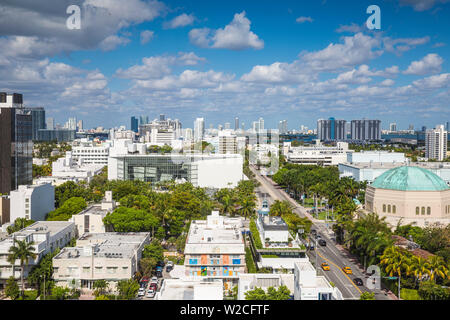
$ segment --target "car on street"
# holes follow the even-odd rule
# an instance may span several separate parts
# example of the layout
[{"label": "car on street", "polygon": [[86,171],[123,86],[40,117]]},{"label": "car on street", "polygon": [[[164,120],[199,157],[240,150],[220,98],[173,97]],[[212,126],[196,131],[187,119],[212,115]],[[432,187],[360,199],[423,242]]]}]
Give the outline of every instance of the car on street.
[{"label": "car on street", "polygon": [[346,266],[342,268],[343,272],[347,274],[352,274],[352,269],[349,267]]},{"label": "car on street", "polygon": [[141,280],[142,283],[147,283],[149,281],[149,277],[148,276],[144,276]]},{"label": "car on street", "polygon": [[157,285],[158,281],[158,278],[154,276],[154,277],[151,278],[151,282],[149,283],[153,284],[151,283],[156,283]]},{"label": "car on street", "polygon": [[310,231],[311,235],[315,236],[317,233],[318,232],[314,229],[311,229]]},{"label": "car on street", "polygon": [[151,289],[155,291],[157,291],[157,284],[156,283],[152,283],[151,285],[150,283],[149,290]]},{"label": "car on street", "polygon": [[318,241],[319,245],[324,246],[326,246],[326,241],[322,239],[321,239]]},{"label": "car on street", "polygon": [[171,272],[173,270],[173,266],[169,265],[167,265],[166,268],[166,272]]},{"label": "car on street", "polygon": [[151,289],[149,289],[147,293],[147,297],[150,298],[154,298],[155,294],[155,290]]},{"label": "car on street", "polygon": [[161,266],[157,266],[155,271],[156,277],[160,278],[160,277],[164,276],[162,275],[163,269],[163,267]]},{"label": "car on street", "polygon": [[357,286],[363,286],[363,282],[361,278],[354,278],[353,281]]},{"label": "car on street", "polygon": [[325,262],[321,264],[321,266],[324,271],[328,271],[330,270],[330,266]]}]

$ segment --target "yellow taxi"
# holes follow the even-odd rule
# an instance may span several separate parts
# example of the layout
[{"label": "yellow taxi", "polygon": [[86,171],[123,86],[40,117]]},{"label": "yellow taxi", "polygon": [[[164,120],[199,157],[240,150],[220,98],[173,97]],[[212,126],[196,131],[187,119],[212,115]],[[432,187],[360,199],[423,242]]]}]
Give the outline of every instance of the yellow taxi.
[{"label": "yellow taxi", "polygon": [[321,264],[322,269],[325,271],[329,271],[330,269],[329,265],[325,262]]},{"label": "yellow taxi", "polygon": [[343,267],[342,269],[344,273],[348,274],[352,274],[352,271],[350,267]]}]

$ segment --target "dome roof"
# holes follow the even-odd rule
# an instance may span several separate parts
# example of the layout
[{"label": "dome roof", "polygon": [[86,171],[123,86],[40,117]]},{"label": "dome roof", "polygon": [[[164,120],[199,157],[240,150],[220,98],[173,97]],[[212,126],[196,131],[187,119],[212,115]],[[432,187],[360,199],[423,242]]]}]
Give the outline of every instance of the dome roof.
[{"label": "dome roof", "polygon": [[391,169],[379,176],[371,185],[372,187],[376,188],[393,190],[412,191],[437,191],[450,190],[444,180],[429,170],[419,167],[403,166],[397,168]]}]

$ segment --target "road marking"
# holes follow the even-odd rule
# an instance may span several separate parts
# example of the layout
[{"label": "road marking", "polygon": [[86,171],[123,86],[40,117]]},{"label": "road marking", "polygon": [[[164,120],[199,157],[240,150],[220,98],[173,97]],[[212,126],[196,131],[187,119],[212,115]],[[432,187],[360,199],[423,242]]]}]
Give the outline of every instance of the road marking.
[{"label": "road marking", "polygon": [[320,257],[330,263],[337,267],[348,279],[353,286],[357,289],[360,294],[362,294],[362,291],[358,288],[347,274],[337,265],[335,263],[324,257],[318,252],[318,249],[316,252],[319,256]]}]

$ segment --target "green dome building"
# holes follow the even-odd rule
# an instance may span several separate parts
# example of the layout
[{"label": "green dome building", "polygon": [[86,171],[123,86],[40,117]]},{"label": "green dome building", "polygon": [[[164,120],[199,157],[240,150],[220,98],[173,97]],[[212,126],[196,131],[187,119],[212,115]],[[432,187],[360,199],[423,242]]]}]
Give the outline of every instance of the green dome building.
[{"label": "green dome building", "polygon": [[366,210],[376,213],[381,216],[386,216],[386,220],[394,226],[401,218],[402,224],[413,223],[422,227],[433,223],[448,224],[450,221],[450,188],[441,178],[429,170],[423,168],[412,166],[401,166],[387,171],[378,177],[366,190]]}]

